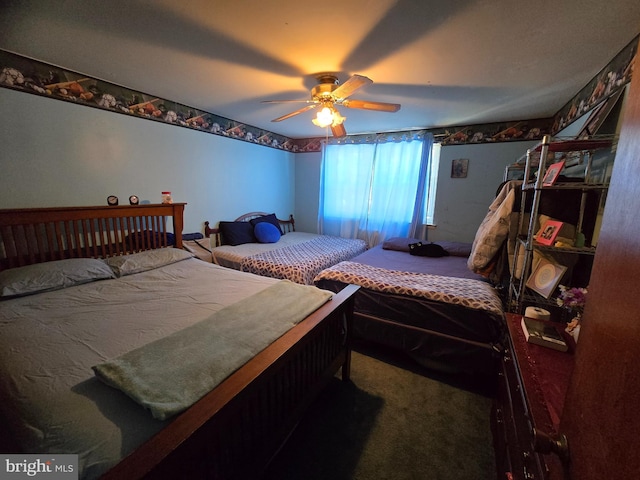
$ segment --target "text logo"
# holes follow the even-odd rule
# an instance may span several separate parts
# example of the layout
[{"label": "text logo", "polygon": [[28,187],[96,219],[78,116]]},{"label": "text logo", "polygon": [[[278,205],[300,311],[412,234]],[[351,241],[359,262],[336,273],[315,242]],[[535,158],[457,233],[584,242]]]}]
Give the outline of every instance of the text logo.
[{"label": "text logo", "polygon": [[59,480],[78,480],[78,455],[60,454],[62,455],[32,454],[27,455],[21,454],[0,454],[0,480],[36,479]]}]

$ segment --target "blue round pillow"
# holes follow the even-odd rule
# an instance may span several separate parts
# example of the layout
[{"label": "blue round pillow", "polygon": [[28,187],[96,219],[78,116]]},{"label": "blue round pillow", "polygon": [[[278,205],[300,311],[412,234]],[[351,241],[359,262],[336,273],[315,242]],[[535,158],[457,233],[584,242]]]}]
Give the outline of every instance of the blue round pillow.
[{"label": "blue round pillow", "polygon": [[277,227],[270,223],[266,222],[260,222],[255,225],[254,229],[254,233],[259,243],[277,243],[281,236],[281,232]]}]

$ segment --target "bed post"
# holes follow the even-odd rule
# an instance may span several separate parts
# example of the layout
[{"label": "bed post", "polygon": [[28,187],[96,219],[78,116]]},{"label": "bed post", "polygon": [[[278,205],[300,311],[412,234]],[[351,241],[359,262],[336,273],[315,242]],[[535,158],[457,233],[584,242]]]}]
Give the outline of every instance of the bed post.
[{"label": "bed post", "polygon": [[182,240],[182,236],[184,221],[183,214],[184,216],[184,211],[185,203],[178,203],[173,205],[173,212],[172,216],[173,222],[173,230],[175,237],[175,248],[182,249],[183,247]]},{"label": "bed post", "polygon": [[[355,295],[351,294],[348,300],[347,307],[344,311],[344,321],[346,333],[345,336],[345,343],[346,349],[344,362],[341,371],[341,377],[344,382],[350,381],[350,375],[352,352],[353,326]],[[358,291],[358,287],[353,285],[348,285],[346,289]]]}]

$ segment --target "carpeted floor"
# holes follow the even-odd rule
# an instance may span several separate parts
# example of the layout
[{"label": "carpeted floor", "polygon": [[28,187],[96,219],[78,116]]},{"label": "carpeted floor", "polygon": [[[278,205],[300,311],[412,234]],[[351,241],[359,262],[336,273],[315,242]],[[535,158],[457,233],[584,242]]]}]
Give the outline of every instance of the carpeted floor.
[{"label": "carpeted floor", "polygon": [[387,352],[361,347],[353,353],[352,382],[345,383],[336,378],[313,406],[270,466],[263,480],[418,480],[482,480],[496,478],[489,420],[493,386],[484,379],[446,376],[427,371],[410,361]]}]

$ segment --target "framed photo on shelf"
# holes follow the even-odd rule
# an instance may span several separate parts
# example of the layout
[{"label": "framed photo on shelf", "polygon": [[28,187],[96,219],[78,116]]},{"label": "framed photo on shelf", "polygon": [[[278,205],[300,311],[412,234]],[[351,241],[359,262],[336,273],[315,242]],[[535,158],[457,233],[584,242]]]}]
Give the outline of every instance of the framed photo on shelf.
[{"label": "framed photo on shelf", "polygon": [[547,299],[552,295],[567,269],[567,267],[557,264],[542,256],[526,283],[526,286],[538,293]]},{"label": "framed photo on shelf", "polygon": [[565,164],[565,160],[563,160],[553,164],[548,167],[542,182],[542,186],[552,186],[557,179]]},{"label": "framed photo on shelf", "polygon": [[535,241],[542,245],[551,246],[554,244],[559,232],[563,225],[563,222],[558,221],[554,220],[547,220],[543,225],[538,234]]}]

